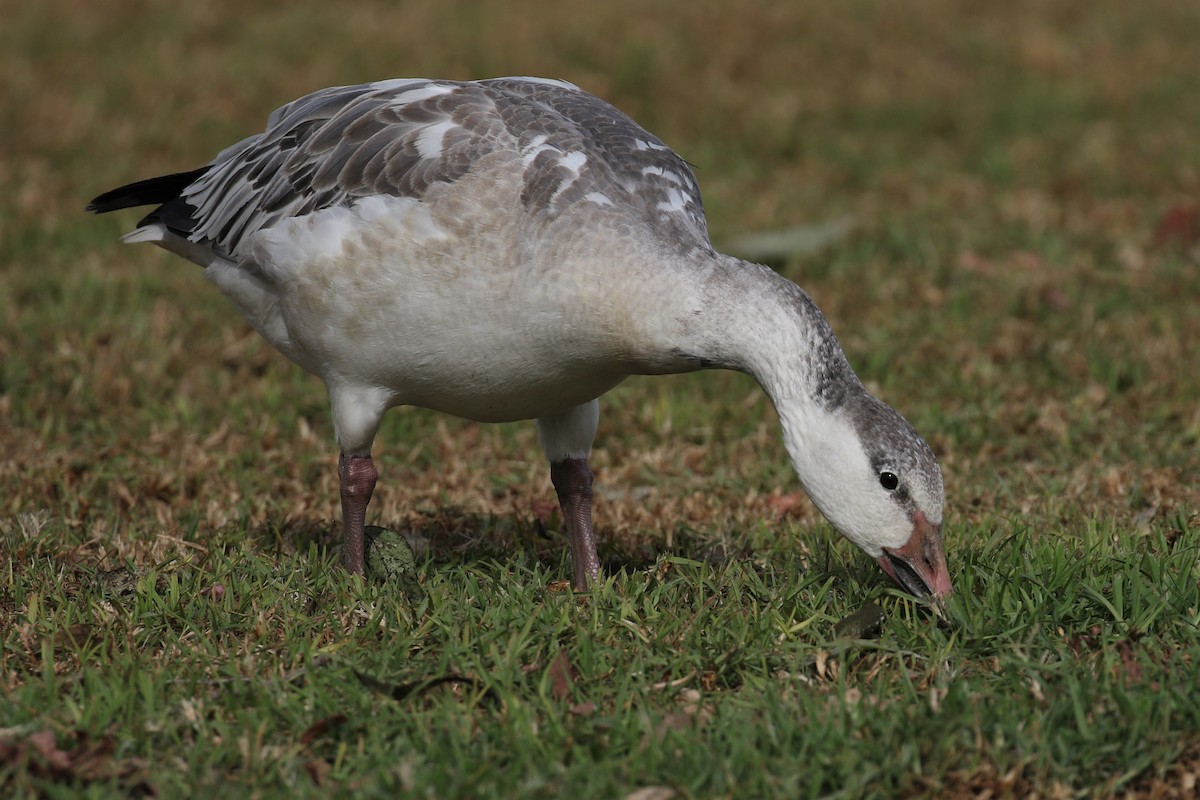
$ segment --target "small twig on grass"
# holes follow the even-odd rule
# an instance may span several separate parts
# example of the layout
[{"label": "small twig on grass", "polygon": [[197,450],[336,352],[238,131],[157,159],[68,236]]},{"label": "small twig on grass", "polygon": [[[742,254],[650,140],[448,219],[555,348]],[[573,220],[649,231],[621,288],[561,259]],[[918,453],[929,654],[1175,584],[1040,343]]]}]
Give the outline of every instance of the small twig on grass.
[{"label": "small twig on grass", "polygon": [[696,672],[693,668],[687,675],[674,680],[658,682],[651,685],[651,689],[656,690],[662,690],[676,687],[684,685],[695,677]]},{"label": "small twig on grass", "polygon": [[500,705],[500,700],[495,691],[478,678],[451,673],[421,680],[397,684],[387,684],[354,669],[355,675],[365,687],[399,702],[443,684],[465,684],[470,687],[481,691],[480,700],[486,700],[493,705]]}]

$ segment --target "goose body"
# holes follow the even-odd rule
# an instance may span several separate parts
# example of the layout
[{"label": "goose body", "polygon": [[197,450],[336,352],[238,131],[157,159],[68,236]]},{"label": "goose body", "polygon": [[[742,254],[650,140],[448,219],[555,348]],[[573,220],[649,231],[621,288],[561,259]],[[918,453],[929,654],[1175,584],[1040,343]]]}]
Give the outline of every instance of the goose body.
[{"label": "goose body", "polygon": [[151,242],[199,264],[253,327],[280,351],[326,382],[339,443],[346,567],[362,572],[364,515],[376,478],[370,449],[384,411],[396,405],[417,405],[483,422],[535,419],[573,550],[576,588],[584,589],[600,575],[591,520],[591,473],[586,462],[599,418],[597,398],[628,376],[728,367],[756,377],[779,410],[786,446],[804,487],[834,525],[910,591],[940,597],[952,591],[940,537],[943,497],[941,473],[930,449],[896,411],[864,391],[820,311],[802,289],[769,269],[716,253],[709,240],[699,189],[689,166],[655,137],[610,105],[564,82],[523,77],[480,81],[395,80],[320,90],[273,112],[264,132],[231,146],[202,169],[130,184],[97,197],[88,208],[98,212],[155,204],[125,242]]}]

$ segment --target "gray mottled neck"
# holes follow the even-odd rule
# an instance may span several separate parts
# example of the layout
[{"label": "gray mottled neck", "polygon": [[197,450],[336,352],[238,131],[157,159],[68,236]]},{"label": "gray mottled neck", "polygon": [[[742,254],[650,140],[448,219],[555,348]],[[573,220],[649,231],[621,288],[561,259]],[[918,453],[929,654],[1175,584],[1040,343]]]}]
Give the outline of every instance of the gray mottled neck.
[{"label": "gray mottled neck", "polygon": [[700,361],[699,365],[735,369],[754,376],[778,407],[795,405],[812,406],[831,412],[863,393],[863,387],[847,361],[836,336],[818,307],[803,289],[767,267],[718,255],[696,301],[697,337],[691,355]]}]

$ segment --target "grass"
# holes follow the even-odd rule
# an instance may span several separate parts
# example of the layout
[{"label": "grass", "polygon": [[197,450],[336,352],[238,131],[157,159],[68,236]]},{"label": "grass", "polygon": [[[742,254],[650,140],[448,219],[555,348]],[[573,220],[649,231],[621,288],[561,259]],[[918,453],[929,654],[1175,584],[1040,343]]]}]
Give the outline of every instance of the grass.
[{"label": "grass", "polygon": [[[1200,94],[1200,13],[1188,2],[886,3],[595,4],[361,4],[349,9],[304,2],[274,8],[56,1],[5,5],[0,45],[0,591],[0,788],[14,796],[147,794],[702,797],[1190,796],[1200,775],[1200,377],[1193,343],[1200,339]],[[114,242],[133,217],[84,217],[89,197],[127,180],[193,167],[258,126],[269,109],[313,87],[409,73],[468,78],[521,73],[564,76],[614,101],[696,163],[715,238],[853,215],[855,233],[823,251],[781,264],[825,309],[862,378],[906,414],[940,454],[948,481],[947,547],[957,591],[941,621],[891,590],[875,566],[836,537],[797,490],[769,403],[744,376],[714,373],[627,382],[606,397],[594,460],[602,491],[596,514],[610,581],[587,597],[558,590],[568,570],[548,479],[530,425],[481,426],[410,409],[390,413],[375,450],[382,470],[371,519],[425,543],[414,586],[362,583],[338,571],[335,452],[322,387],[256,339],[194,269],[163,254]],[[886,612],[878,639],[838,640],[833,625],[869,600]]]}]

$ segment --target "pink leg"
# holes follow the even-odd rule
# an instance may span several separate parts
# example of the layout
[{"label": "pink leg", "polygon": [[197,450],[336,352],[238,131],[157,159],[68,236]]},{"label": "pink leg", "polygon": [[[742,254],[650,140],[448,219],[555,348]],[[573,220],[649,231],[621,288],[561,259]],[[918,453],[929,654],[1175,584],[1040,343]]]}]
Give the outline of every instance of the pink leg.
[{"label": "pink leg", "polygon": [[342,453],[339,460],[339,474],[344,533],[343,550],[345,568],[353,574],[363,574],[365,570],[365,515],[377,478],[377,473],[370,455],[349,455]]},{"label": "pink leg", "polygon": [[586,458],[567,458],[551,463],[551,479],[557,494],[571,545],[574,568],[574,588],[578,591],[586,591],[600,579],[600,568],[592,520],[592,489],[593,477]]}]

